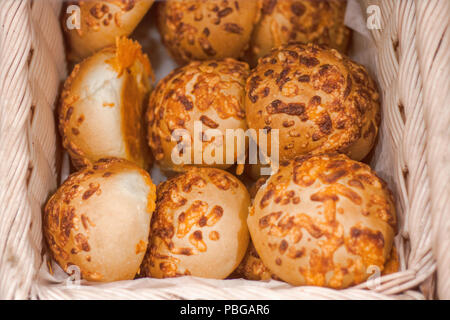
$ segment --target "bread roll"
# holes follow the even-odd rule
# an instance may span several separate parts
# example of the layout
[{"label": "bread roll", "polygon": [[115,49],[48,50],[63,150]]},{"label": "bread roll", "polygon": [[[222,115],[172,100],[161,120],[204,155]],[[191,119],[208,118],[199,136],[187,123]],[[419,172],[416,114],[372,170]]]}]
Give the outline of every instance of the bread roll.
[{"label": "bread roll", "polygon": [[[194,164],[204,166],[211,166],[224,169],[230,167],[241,156],[245,156],[245,138],[241,141],[235,139],[235,148],[230,151],[234,159],[227,161],[226,156],[227,148],[226,129],[247,129],[243,102],[245,94],[245,81],[249,71],[248,64],[229,58],[224,60],[217,61],[193,62],[186,66],[176,69],[158,83],[150,99],[148,113],[147,111],[149,143],[155,157],[162,169],[169,171],[184,171],[186,166]],[[197,145],[202,157],[197,164],[195,153]],[[195,132],[196,123],[203,130]],[[182,150],[176,149],[183,145],[187,147]],[[178,130],[183,130],[187,135],[182,135]],[[217,137],[213,136],[216,131]]]},{"label": "bread roll", "polygon": [[332,48],[344,53],[347,51],[350,35],[350,30],[344,24],[345,11],[347,0],[325,0],[321,1],[311,0],[264,0],[263,2],[261,18],[255,28],[252,36],[250,52],[252,65],[256,65],[258,58],[262,57],[270,52],[272,48],[281,46],[291,41],[296,41],[304,43],[315,43],[327,45]]},{"label": "bread roll", "polygon": [[[114,45],[117,37],[126,36],[130,35],[152,5],[155,0],[86,0],[74,2],[79,8],[79,18],[76,11],[68,13],[64,12],[63,26],[69,45],[69,51],[68,58],[74,62],[78,62],[100,50],[108,46]],[[78,22],[80,28],[74,28],[68,26],[76,24]]]},{"label": "bread roll", "polygon": [[80,269],[82,278],[91,281],[99,281],[104,282],[133,279],[139,268],[147,247],[151,218],[155,205],[156,189],[146,171],[125,160],[115,159],[102,159],[93,165],[71,175],[50,199],[45,207],[43,223],[44,235],[52,255],[58,264],[66,271],[69,266],[75,265]]},{"label": "bread roll", "polygon": [[271,54],[262,58],[247,80],[245,105],[248,127],[254,129],[266,129],[268,133],[268,147],[259,145],[270,156],[271,129],[279,129],[279,160],[289,160],[299,155],[316,154],[335,151],[346,154],[353,159],[360,160],[366,156],[373,146],[378,130],[380,118],[379,107],[379,95],[374,83],[363,66],[359,65],[335,50],[312,44],[305,45],[296,43],[274,49]]},{"label": "bread roll", "polygon": [[228,57],[237,58],[241,56],[247,48],[251,33],[259,15],[260,1],[239,0],[233,1],[211,0],[207,1],[195,0],[182,1],[174,0],[168,0],[158,4],[158,27],[163,42],[178,63],[183,64],[195,60],[223,59]]},{"label": "bread roll", "polygon": [[150,89],[150,83],[148,77],[152,75],[152,69],[147,56],[143,54],[138,43],[125,38],[118,39],[116,46],[103,49],[85,60],[74,68],[70,76],[65,82],[59,114],[59,126],[63,141],[63,145],[68,151],[76,168],[80,168],[101,158],[108,157],[120,157],[131,161],[146,169],[151,165],[151,159],[146,140],[145,109]]},{"label": "bread roll", "polygon": [[253,203],[248,219],[248,225],[253,243],[265,266],[281,279],[294,285],[306,285],[323,286],[340,289],[363,282],[371,275],[373,267],[377,267],[381,273],[390,254],[396,229],[396,217],[393,197],[382,180],[366,165],[352,160],[341,154],[300,157],[282,164],[278,173],[270,177],[266,185],[260,188]]},{"label": "bread roll", "polygon": [[190,168],[187,172],[169,180],[158,186],[157,197],[157,208],[152,221],[149,247],[141,267],[141,276],[161,278],[188,275],[209,278],[224,279],[238,266],[246,251],[249,240],[249,235],[246,223],[250,201],[248,193],[243,184],[231,174],[223,170],[212,168]]}]

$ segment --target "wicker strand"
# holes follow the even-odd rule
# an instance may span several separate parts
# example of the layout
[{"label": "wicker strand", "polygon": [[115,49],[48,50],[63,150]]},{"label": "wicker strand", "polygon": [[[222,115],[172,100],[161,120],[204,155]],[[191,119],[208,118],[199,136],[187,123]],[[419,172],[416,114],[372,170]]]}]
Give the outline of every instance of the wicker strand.
[{"label": "wicker strand", "polygon": [[[2,187],[0,191],[0,250],[0,298],[26,298],[30,289],[34,274],[33,270],[37,265],[29,262],[36,262],[36,256],[40,254],[34,250],[27,238],[28,234],[27,229],[31,221],[29,205],[24,196],[27,192],[26,181],[29,159],[28,135],[26,127],[27,113],[32,101],[31,93],[27,90],[27,59],[31,44],[31,31],[29,25],[29,8],[26,3],[15,1],[1,1],[0,6],[1,27],[0,38],[2,56],[0,62],[0,84],[1,108],[2,112],[0,120],[2,133],[1,138],[0,161]],[[14,112],[5,112],[9,110]]]},{"label": "wicker strand", "polygon": [[438,265],[437,277],[438,283],[437,287],[439,298],[444,299],[450,299],[450,205],[450,151],[449,147],[450,135],[450,83],[449,79],[450,47],[449,41],[450,37],[449,27],[450,5],[449,1],[443,0],[436,0],[426,1],[416,0],[417,11],[417,45],[420,71],[422,75],[424,106],[424,115],[427,128],[427,138],[426,152],[431,193],[431,210],[433,218],[432,232],[433,252],[436,257]]},{"label": "wicker strand", "polygon": [[[397,116],[405,119],[400,146],[403,150],[405,162],[405,168],[401,171],[402,175],[406,175],[406,182],[409,196],[408,227],[409,233],[416,235],[410,239],[411,247],[411,252],[409,256],[409,267],[413,269],[430,250],[431,244],[429,237],[431,230],[430,212],[428,202],[430,198],[425,155],[425,128],[423,116],[422,90],[415,43],[415,33],[416,27],[414,22],[415,10],[413,1],[396,1],[396,9],[399,19],[397,29],[402,31],[398,34],[398,45],[396,53],[399,57],[399,68],[397,78],[398,84],[398,102],[392,107],[396,109]],[[419,224],[418,220],[424,222]],[[403,110],[399,109],[403,105]]]},{"label": "wicker strand", "polygon": [[[42,241],[41,208],[48,195],[56,186],[56,173],[55,158],[56,136],[53,112],[53,108],[59,85],[65,74],[64,52],[57,18],[61,4],[57,1],[37,1],[33,3],[26,1],[13,1],[9,0],[0,2],[0,16],[1,22],[0,43],[2,55],[0,61],[0,97],[2,114],[0,119],[1,135],[0,163],[2,187],[0,191],[0,274],[0,298],[28,298],[41,262]],[[50,27],[44,34],[39,28],[40,24]],[[51,4],[56,11],[49,9]]]}]

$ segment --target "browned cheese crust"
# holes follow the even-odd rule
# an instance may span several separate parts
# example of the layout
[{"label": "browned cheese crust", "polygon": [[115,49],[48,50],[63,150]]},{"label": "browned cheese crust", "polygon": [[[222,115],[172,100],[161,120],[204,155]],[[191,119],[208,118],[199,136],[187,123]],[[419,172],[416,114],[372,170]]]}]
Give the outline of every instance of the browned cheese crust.
[{"label": "browned cheese crust", "polygon": [[101,160],[70,176],[49,200],[45,207],[43,219],[44,236],[53,258],[66,272],[71,265],[79,266],[82,278],[91,281],[111,281],[133,279],[144,256],[147,246],[151,216],[155,208],[156,188],[147,172],[128,161],[120,159],[111,158]]},{"label": "browned cheese crust", "polygon": [[158,25],[162,40],[175,59],[181,64],[194,60],[203,60],[220,59],[228,57],[237,58],[241,56],[247,48],[253,28],[259,16],[260,1],[235,0],[187,1],[168,0],[158,4]]},{"label": "browned cheese crust", "polygon": [[365,281],[371,275],[369,267],[374,266],[383,271],[385,263],[389,258],[396,229],[396,217],[393,197],[383,181],[365,164],[351,160],[345,155],[334,154],[304,157],[300,157],[282,164],[279,171],[268,180],[267,185],[259,190],[250,211],[248,223],[253,243],[263,262],[271,271],[283,280],[295,285],[311,285],[335,288],[345,288]]},{"label": "browned cheese crust", "polygon": [[191,168],[187,172],[169,180],[158,186],[157,197],[157,207],[152,220],[149,246],[140,271],[141,276],[161,278],[189,275],[221,279],[225,278],[238,266],[244,255],[248,245],[249,237],[246,220],[250,203],[248,192],[240,181],[231,174],[222,170],[213,168]]},{"label": "browned cheese crust", "polygon": [[[190,133],[192,150],[191,160],[194,161],[194,137],[194,121],[201,121],[203,130],[212,129],[220,130],[225,138],[225,129],[247,129],[243,102],[245,95],[245,81],[249,72],[248,64],[228,58],[220,61],[193,62],[186,66],[176,69],[158,83],[150,98],[147,115],[148,123],[148,139],[155,158],[165,170],[184,171],[184,164],[174,164],[171,157],[172,150],[177,146],[178,142],[171,137],[175,129],[185,129]],[[201,142],[203,151],[215,141],[211,136]],[[211,165],[227,169],[231,164],[219,165]],[[226,145],[224,145],[224,157],[226,153]],[[235,160],[238,155],[235,151]]]},{"label": "browned cheese crust", "polygon": [[347,51],[350,35],[350,30],[344,24],[345,11],[347,1],[343,0],[325,0],[321,1],[313,0],[264,0],[261,13],[261,18],[259,22],[255,27],[252,37],[250,52],[252,64],[256,64],[257,59],[269,53],[272,48],[278,47],[291,41],[296,41],[304,43],[314,43],[326,45],[339,51],[344,53]]},{"label": "browned cheese crust", "polygon": [[64,147],[68,152],[75,167],[79,169],[103,157],[120,157],[131,161],[146,169],[151,166],[152,161],[146,138],[145,109],[150,90],[149,76],[153,77],[153,72],[147,55],[142,53],[141,47],[138,43],[126,38],[117,38],[116,46],[103,49],[74,67],[73,71],[64,83],[59,111],[59,129]]},{"label": "browned cheese crust", "polygon": [[76,5],[80,8],[79,20],[80,28],[69,29],[67,25],[67,21],[75,23],[76,19],[75,15],[71,16],[65,12],[62,23],[68,42],[70,48],[68,58],[74,62],[78,62],[89,56],[99,50],[115,44],[116,37],[129,36],[141,20],[152,5],[155,0],[85,0],[83,1],[72,1],[68,2],[67,6]]},{"label": "browned cheese crust", "polygon": [[299,155],[316,154],[335,151],[349,155],[352,159],[361,160],[367,155],[374,143],[378,130],[380,120],[379,105],[379,95],[374,83],[363,66],[352,61],[335,50],[312,44],[306,45],[295,43],[276,48],[267,56],[262,58],[247,80],[245,105],[249,129],[268,129],[268,140],[270,144],[270,130],[279,128],[279,152],[281,160],[287,160]]}]

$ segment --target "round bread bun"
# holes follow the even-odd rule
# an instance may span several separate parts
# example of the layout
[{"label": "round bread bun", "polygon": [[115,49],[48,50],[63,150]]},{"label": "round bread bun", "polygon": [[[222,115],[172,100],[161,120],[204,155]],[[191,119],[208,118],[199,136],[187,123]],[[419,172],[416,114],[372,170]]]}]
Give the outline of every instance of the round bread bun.
[{"label": "round bread bun", "polygon": [[[99,50],[109,46],[114,45],[116,37],[129,36],[141,20],[152,5],[155,0],[86,0],[74,2],[79,7],[79,11],[75,11],[69,10],[70,6],[65,10],[62,24],[70,47],[68,57],[70,61],[78,62],[93,54]],[[68,25],[79,23],[79,28],[73,28]]]},{"label": "round bread bun", "polygon": [[158,186],[156,210],[152,219],[150,240],[148,249],[141,267],[141,276],[161,278],[189,275],[207,278],[224,279],[234,271],[241,261],[246,251],[249,240],[249,235],[246,223],[250,201],[249,195],[244,185],[233,175],[223,170],[212,168],[196,168],[192,167],[185,173],[164,182]]},{"label": "round bread bun", "polygon": [[309,0],[264,0],[261,12],[261,18],[255,27],[252,35],[250,51],[252,66],[257,63],[258,58],[262,57],[270,52],[272,48],[280,46],[292,41],[296,41],[304,43],[313,43],[324,44],[341,52],[345,53],[348,47],[350,35],[350,30],[344,24],[344,20],[347,0],[327,0],[323,1]]},{"label": "round bread bun", "polygon": [[59,126],[63,141],[63,145],[68,151],[76,168],[80,168],[101,158],[110,157],[117,157],[129,160],[146,169],[151,165],[151,155],[146,141],[145,106],[149,97],[150,85],[148,77],[152,75],[152,69],[147,56],[142,53],[140,45],[136,42],[125,38],[118,38],[116,47],[109,47],[102,50],[75,66],[70,76],[65,82],[59,114]]},{"label": "round bread bun", "polygon": [[335,50],[312,44],[293,43],[274,49],[269,55],[262,58],[247,80],[245,105],[248,125],[251,129],[267,129],[267,146],[259,146],[270,157],[272,129],[279,129],[279,160],[288,160],[300,155],[334,152],[344,153],[354,160],[362,160],[371,150],[377,134],[380,120],[379,105],[379,95],[374,83],[363,66],[352,61]]},{"label": "round bread bun", "polygon": [[168,0],[158,4],[158,28],[163,42],[174,58],[178,63],[183,64],[195,60],[223,59],[228,57],[235,58],[241,57],[247,48],[253,28],[259,16],[260,1],[254,1],[240,0],[232,1],[212,0],[208,1],[196,0],[184,1]]},{"label": "round bread bun", "polygon": [[79,268],[82,278],[91,281],[105,282],[134,279],[144,256],[147,247],[151,217],[155,207],[156,189],[148,173],[130,162],[122,159],[109,158],[100,160],[94,164],[70,176],[50,199],[45,207],[43,223],[44,235],[49,248],[54,259],[66,272],[71,265],[75,265]]},{"label": "round bread bun", "polygon": [[396,217],[393,197],[383,181],[366,165],[352,160],[342,154],[305,156],[281,164],[279,171],[269,179],[267,183],[259,189],[249,213],[248,225],[253,243],[265,266],[281,279],[293,285],[306,285],[323,286],[340,289],[363,282],[370,276],[372,268],[377,267],[381,273],[390,254],[396,229]]},{"label": "round bread bun", "polygon": [[[227,58],[219,61],[194,62],[173,71],[158,84],[151,96],[147,113],[149,142],[155,158],[163,170],[180,172],[185,170],[185,167],[194,164],[201,166],[211,166],[226,169],[234,164],[226,159],[227,146],[226,129],[247,129],[243,102],[245,95],[245,81],[250,69],[246,63]],[[234,163],[245,155],[245,139],[239,140],[234,138]],[[196,158],[195,154],[196,150],[201,153],[202,159]],[[222,155],[214,150],[223,150]],[[182,151],[179,146],[185,146]],[[200,129],[194,130],[196,125]]]}]

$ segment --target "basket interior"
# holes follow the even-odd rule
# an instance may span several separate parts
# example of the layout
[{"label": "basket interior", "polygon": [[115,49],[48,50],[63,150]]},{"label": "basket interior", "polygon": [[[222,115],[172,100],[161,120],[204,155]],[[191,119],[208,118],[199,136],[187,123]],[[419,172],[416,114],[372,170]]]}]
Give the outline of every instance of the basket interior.
[{"label": "basket interior", "polygon": [[[392,2],[380,4],[382,14],[380,18],[383,29],[369,33],[366,27],[366,17],[357,0],[348,0],[346,24],[354,30],[350,57],[366,66],[378,84],[382,98],[382,123],[376,147],[366,160],[389,185],[395,196],[399,226],[399,232],[395,240],[400,259],[400,271],[342,291],[313,287],[294,287],[278,281],[260,282],[240,279],[228,280],[217,280],[186,277],[171,279],[142,279],[104,284],[90,283],[67,275],[40,250],[43,244],[41,230],[41,209],[48,197],[67,176],[70,170],[68,157],[61,150],[54,121],[55,102],[61,82],[66,77],[66,65],[59,21],[61,2],[53,1],[38,1],[24,10],[31,15],[28,28],[30,36],[28,52],[32,52],[31,57],[27,60],[31,90],[29,98],[32,109],[27,127],[27,138],[31,140],[29,162],[33,164],[27,172],[28,202],[27,210],[33,215],[23,215],[24,225],[31,225],[27,261],[32,261],[22,294],[42,298],[119,298],[172,299],[181,298],[254,299],[277,298],[296,299],[325,298],[384,298],[393,296],[411,298],[431,297],[433,293],[432,274],[435,269],[428,237],[430,226],[429,218],[424,217],[425,196],[413,187],[419,179],[420,172],[413,169],[424,165],[409,154],[422,151],[423,143],[409,141],[409,150],[402,149],[405,143],[402,139],[404,128],[423,125],[413,117],[417,112],[399,86],[397,75],[402,69],[401,59],[405,52],[395,24],[396,18]],[[137,39],[149,55],[158,81],[176,66],[161,43],[154,24],[154,10],[151,10],[135,31],[131,38]],[[156,167],[151,173],[155,184],[166,179]],[[18,296],[17,286],[12,286]]]}]

